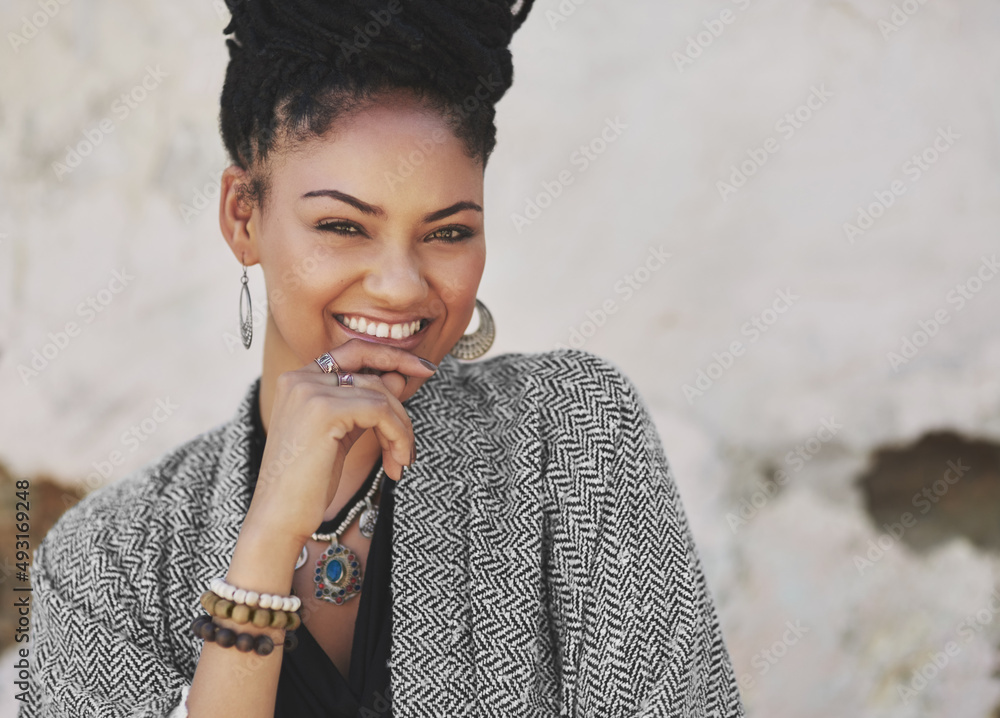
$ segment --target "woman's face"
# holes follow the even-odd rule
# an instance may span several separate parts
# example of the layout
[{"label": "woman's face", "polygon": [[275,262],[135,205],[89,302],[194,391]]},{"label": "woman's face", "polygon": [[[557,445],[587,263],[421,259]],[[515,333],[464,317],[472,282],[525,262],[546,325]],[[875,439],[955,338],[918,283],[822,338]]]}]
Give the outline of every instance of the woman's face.
[{"label": "woman's face", "polygon": [[[265,277],[269,304],[265,360],[276,373],[301,367],[352,338],[389,344],[438,364],[469,326],[485,261],[482,164],[467,155],[464,144],[451,133],[443,118],[404,96],[395,96],[336,122],[327,136],[279,156],[272,165],[270,191],[263,214],[255,208],[247,223],[247,265],[259,260]],[[422,382],[409,379],[401,401],[409,397]]]}]

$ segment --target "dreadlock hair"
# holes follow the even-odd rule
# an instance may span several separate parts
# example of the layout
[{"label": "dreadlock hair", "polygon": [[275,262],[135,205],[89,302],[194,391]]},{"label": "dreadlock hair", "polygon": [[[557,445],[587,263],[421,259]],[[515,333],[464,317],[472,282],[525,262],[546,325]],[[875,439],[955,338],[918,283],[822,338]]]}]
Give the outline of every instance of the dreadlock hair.
[{"label": "dreadlock hair", "polygon": [[527,16],[534,0],[225,0],[233,17],[224,30],[230,58],[221,95],[220,131],[231,162],[247,172],[248,181],[237,189],[241,200],[263,209],[269,189],[268,160],[278,146],[288,149],[305,140],[325,135],[335,120],[361,108],[387,91],[407,89],[441,114],[472,157],[485,164],[496,144],[495,104],[511,86],[514,74],[508,44]]}]

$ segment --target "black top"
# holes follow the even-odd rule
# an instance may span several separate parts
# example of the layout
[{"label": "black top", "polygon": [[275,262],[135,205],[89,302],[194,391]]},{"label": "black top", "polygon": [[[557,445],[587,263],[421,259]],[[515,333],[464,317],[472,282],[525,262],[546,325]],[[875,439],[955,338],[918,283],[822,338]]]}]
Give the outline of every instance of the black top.
[{"label": "black top", "polygon": [[[353,599],[360,601],[354,631],[349,680],[345,679],[330,658],[303,624],[295,631],[300,643],[293,651],[284,651],[276,700],[275,718],[358,718],[362,708],[366,708],[365,715],[376,715],[380,718],[392,718],[390,689],[389,651],[391,636],[391,598],[389,581],[391,568],[391,541],[394,481],[386,477],[383,485],[375,531],[372,538],[360,596]],[[251,486],[255,486],[267,437],[260,419],[259,388],[254,392],[252,408],[253,428],[250,445],[250,468]],[[352,506],[366,494],[371,479],[381,466],[379,461],[366,482],[333,519],[322,523],[317,532],[326,533],[335,529],[343,520]]]}]

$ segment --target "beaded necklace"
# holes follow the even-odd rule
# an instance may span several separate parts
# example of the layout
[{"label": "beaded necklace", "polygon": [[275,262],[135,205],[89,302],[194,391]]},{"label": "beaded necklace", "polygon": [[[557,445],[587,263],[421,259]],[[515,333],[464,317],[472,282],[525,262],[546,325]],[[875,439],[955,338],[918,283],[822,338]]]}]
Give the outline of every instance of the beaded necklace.
[{"label": "beaded necklace", "polygon": [[[374,534],[378,516],[378,507],[373,505],[372,498],[376,491],[384,488],[386,477],[380,460],[364,483],[334,518],[323,522],[311,538],[316,541],[329,542],[329,545],[316,562],[313,579],[316,598],[339,605],[360,593],[363,581],[363,570],[356,552],[339,542],[338,538],[351,524],[358,513],[363,511],[359,521],[359,529],[363,537],[370,539]],[[296,570],[304,566],[308,559],[308,548],[304,545],[295,565]]]}]

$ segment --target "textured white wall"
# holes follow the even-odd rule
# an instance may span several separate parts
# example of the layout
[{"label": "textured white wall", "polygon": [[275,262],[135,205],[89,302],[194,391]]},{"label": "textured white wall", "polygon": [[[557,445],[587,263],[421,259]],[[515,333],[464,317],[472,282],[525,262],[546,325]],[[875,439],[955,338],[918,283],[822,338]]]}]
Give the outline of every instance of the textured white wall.
[{"label": "textured white wall", "polygon": [[[959,621],[989,604],[998,559],[958,539],[921,558],[900,546],[863,574],[852,561],[876,535],[853,484],[875,446],[903,444],[936,427],[993,440],[1000,438],[1000,333],[996,319],[1000,280],[990,263],[1000,250],[999,46],[1000,6],[991,1],[731,0],[695,3],[540,0],[514,42],[516,84],[498,108],[499,144],[487,172],[488,260],[480,294],[499,323],[494,352],[543,350],[570,343],[614,360],[633,378],[656,414],[699,544],[752,716],[990,716],[1000,700],[993,672],[1000,621],[991,621],[906,702],[898,690],[953,639]],[[218,232],[216,194],[225,155],[215,126],[226,55],[221,32],[229,16],[210,0],[147,2],[5,0],[0,9],[0,321],[0,458],[19,472],[48,471],[77,482],[118,451],[124,461],[107,472],[110,481],[231,415],[248,382],[260,372],[260,342],[244,352],[236,332],[240,269]],[[810,440],[819,450],[747,524],[732,527],[726,517],[759,486],[761,464],[785,465],[786,452]],[[936,316],[947,321],[915,356],[896,366],[888,357]],[[20,372],[69,322],[80,328],[34,377]],[[87,134],[101,143],[68,174],[54,169]],[[861,234],[844,232],[862,208],[879,201],[889,205]],[[108,288],[122,288],[98,314],[78,307]],[[250,268],[255,307],[263,308],[263,277]],[[719,189],[743,163],[750,174],[739,187]],[[175,406],[166,422],[150,421],[159,400]],[[59,9],[33,35],[45,4]],[[123,288],[112,280],[117,270],[131,276]]]}]

